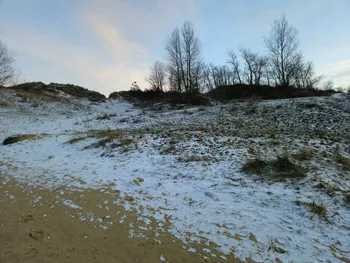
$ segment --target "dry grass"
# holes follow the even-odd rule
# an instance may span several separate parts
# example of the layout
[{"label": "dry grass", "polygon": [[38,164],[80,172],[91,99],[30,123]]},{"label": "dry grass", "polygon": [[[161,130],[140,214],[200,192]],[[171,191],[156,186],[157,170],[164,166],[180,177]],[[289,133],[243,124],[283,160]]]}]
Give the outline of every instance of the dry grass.
[{"label": "dry grass", "polygon": [[342,168],[347,171],[350,171],[350,158],[349,158],[345,156],[340,153],[337,153],[335,157],[335,161],[342,165]]},{"label": "dry grass", "polygon": [[21,135],[17,135],[8,137],[4,139],[3,144],[3,145],[7,145],[23,141],[28,140],[35,140],[39,138],[39,136],[31,134],[23,134]]},{"label": "dry grass", "polygon": [[346,204],[350,204],[350,194],[348,194],[344,196],[344,201]]},{"label": "dry grass", "polygon": [[0,101],[0,107],[8,107],[11,105],[9,103],[2,101]]},{"label": "dry grass", "polygon": [[261,175],[265,175],[269,176],[273,178],[302,178],[306,177],[305,170],[301,167],[291,162],[288,156],[285,154],[282,156],[278,156],[277,159],[270,161],[265,161],[261,159],[257,156],[252,159],[248,159],[246,163],[243,166],[241,170],[246,173],[249,173]]},{"label": "dry grass", "polygon": [[86,135],[70,139],[70,140],[65,143],[69,144],[73,144],[79,142],[88,138],[99,138],[99,140],[95,143],[91,144],[91,145],[84,148],[85,149],[93,148],[97,148],[106,146],[106,144],[111,142],[115,139],[119,138],[123,135],[122,134],[120,130],[114,130],[109,129],[105,130],[92,130],[88,131]]},{"label": "dry grass", "polygon": [[269,127],[266,132],[267,132],[268,137],[271,138],[276,138],[277,133],[275,128],[273,127]]},{"label": "dry grass", "polygon": [[296,201],[296,203],[299,207],[301,205],[306,207],[309,208],[310,212],[311,212],[318,215],[321,218],[319,219],[323,219],[328,220],[327,211],[327,210],[324,204],[322,203],[317,204],[315,201],[311,202],[308,202]]},{"label": "dry grass", "polygon": [[95,143],[91,144],[90,146],[86,146],[84,149],[96,148],[105,147],[107,143],[108,143],[112,142],[114,138],[112,137],[106,137],[108,138],[101,139]]},{"label": "dry grass", "polygon": [[256,157],[252,159],[248,159],[244,165],[243,166],[241,170],[246,173],[262,174],[267,165],[267,163],[266,162],[262,160],[257,157]]},{"label": "dry grass", "polygon": [[75,137],[77,138],[73,138],[67,141],[66,144],[74,144],[86,139],[88,138],[86,137]]},{"label": "dry grass", "polygon": [[298,153],[294,155],[297,160],[302,161],[310,160],[313,156],[313,153],[312,148],[306,147],[305,147],[301,149]]},{"label": "dry grass", "polygon": [[211,156],[200,156],[192,155],[194,156],[185,157],[181,159],[185,162],[197,162],[204,161],[208,162],[213,161],[217,161],[217,159]]},{"label": "dry grass", "polygon": [[108,120],[113,117],[115,117],[118,115],[114,114],[107,114],[107,113],[103,115],[97,117],[96,120]]}]

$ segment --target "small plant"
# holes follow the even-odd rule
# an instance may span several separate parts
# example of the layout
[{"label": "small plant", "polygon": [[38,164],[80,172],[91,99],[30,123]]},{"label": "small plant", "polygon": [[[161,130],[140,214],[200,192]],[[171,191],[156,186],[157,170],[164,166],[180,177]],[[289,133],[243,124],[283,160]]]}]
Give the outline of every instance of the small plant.
[{"label": "small plant", "polygon": [[276,133],[277,135],[276,129],[272,127],[270,127],[269,129],[268,127],[267,133],[269,138],[276,138]]},{"label": "small plant", "polygon": [[322,219],[328,220],[327,211],[327,210],[324,204],[322,203],[317,204],[315,201],[311,202],[307,202],[297,201],[295,203],[299,206],[301,205],[306,207],[309,208],[310,212],[316,214]]},{"label": "small plant", "polygon": [[309,109],[314,108],[318,105],[314,102],[307,102],[309,103],[302,104],[302,107],[306,109]]},{"label": "small plant", "polygon": [[242,171],[248,173],[252,173],[261,174],[265,168],[267,164],[266,162],[262,160],[257,157],[256,157],[252,159],[248,159],[244,165],[243,164]]},{"label": "small plant", "polygon": [[334,158],[337,163],[341,164],[343,169],[347,171],[350,171],[350,158],[345,156],[341,153],[340,147],[338,144],[335,149],[335,158]]},{"label": "small plant", "polygon": [[188,114],[189,115],[193,114],[193,112],[188,110],[189,109],[184,109],[183,112],[183,114]]},{"label": "small plant", "polygon": [[170,140],[169,143],[171,145],[173,145],[177,144],[177,141],[175,140]]},{"label": "small plant", "polygon": [[99,116],[95,119],[97,120],[109,120],[110,118],[111,117],[107,114],[103,114],[105,115]]},{"label": "small plant", "polygon": [[344,196],[344,201],[346,204],[350,204],[350,194],[348,194]]},{"label": "small plant", "polygon": [[40,137],[32,134],[23,134],[21,135],[17,135],[8,137],[4,139],[3,144],[4,145],[12,144],[15,143],[20,142],[26,140],[34,140],[39,138]]},{"label": "small plant", "polygon": [[86,139],[88,137],[75,137],[77,138],[73,138],[67,141],[66,144],[74,144],[81,141]]},{"label": "small plant", "polygon": [[296,155],[295,153],[295,158],[300,161],[304,161],[309,160],[312,158],[313,154],[312,148],[306,147],[302,148]]},{"label": "small plant", "polygon": [[269,161],[265,161],[261,159],[257,156],[252,159],[248,159],[243,166],[241,170],[246,173],[251,173],[261,175],[269,176],[272,178],[302,178],[306,177],[305,170],[301,167],[291,162],[286,152],[283,156],[278,156],[275,160]]}]

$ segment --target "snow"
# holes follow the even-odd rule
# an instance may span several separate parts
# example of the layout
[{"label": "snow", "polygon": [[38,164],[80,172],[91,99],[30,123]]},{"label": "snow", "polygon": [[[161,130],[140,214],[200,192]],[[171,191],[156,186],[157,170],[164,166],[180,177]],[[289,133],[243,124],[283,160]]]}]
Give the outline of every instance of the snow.
[{"label": "snow", "polygon": [[[102,189],[108,185],[113,185],[111,190],[120,190],[121,198],[112,202],[123,205],[128,210],[136,210],[143,216],[139,219],[147,225],[151,223],[147,217],[155,218],[159,222],[158,228],[163,230],[166,223],[171,222],[169,231],[189,246],[188,251],[197,252],[189,245],[205,239],[207,244],[214,241],[218,246],[223,258],[234,250],[235,256],[244,259],[249,256],[252,260],[268,262],[278,257],[282,261],[312,262],[317,259],[321,262],[340,262],[332,253],[329,246],[336,246],[338,254],[349,257],[350,251],[349,209],[344,206],[340,200],[316,190],[313,182],[308,179],[314,176],[338,185],[345,191],[350,190],[349,173],[341,180],[334,166],[316,171],[306,179],[283,181],[260,180],[253,176],[249,176],[241,172],[242,165],[249,153],[249,145],[257,145],[265,143],[265,138],[244,138],[234,135],[224,135],[219,138],[212,135],[203,135],[197,141],[178,138],[176,133],[178,126],[186,127],[190,123],[209,123],[217,117],[221,110],[219,106],[208,109],[203,113],[196,108],[187,110],[193,114],[188,115],[179,110],[163,113],[144,113],[123,101],[116,100],[105,103],[91,105],[87,102],[81,102],[79,107],[83,107],[84,111],[60,106],[59,112],[55,112],[56,104],[30,109],[22,105],[18,111],[0,111],[0,140],[14,134],[47,134],[34,141],[25,141],[10,145],[0,146],[0,173],[31,185],[38,185],[53,189],[63,185],[73,188],[91,188]],[[66,144],[67,141],[90,130],[105,129],[118,129],[130,131],[129,137],[137,137],[132,131],[144,128],[174,131],[171,135],[178,140],[176,146],[182,149],[181,153],[163,154],[164,146],[168,143],[167,139],[145,131],[135,148],[123,153],[112,147],[83,149],[99,139],[89,138],[74,144]],[[332,223],[326,222],[308,211],[306,207],[295,205],[296,200],[308,202],[316,201],[326,205]],[[277,101],[262,102],[258,107],[275,107],[279,105],[294,105],[298,100],[281,100]],[[185,159],[203,152],[211,158],[187,163]],[[64,194],[62,190],[60,199],[62,203],[74,209],[83,209],[72,201],[63,198]],[[288,252],[284,254],[269,249],[273,241]],[[112,113],[118,115],[107,120],[96,120],[98,116]],[[269,149],[264,152],[267,158],[272,158],[274,150]],[[130,195],[136,200],[132,203],[122,199]],[[296,144],[303,144],[302,138],[292,140]],[[144,178],[138,185],[134,183],[135,178]],[[252,241],[249,237],[252,232],[258,241]],[[309,144],[318,146],[319,142],[309,140]],[[213,256],[213,250],[203,250]],[[107,226],[99,225],[101,229],[108,230]],[[37,197],[33,202],[39,202],[42,197]],[[159,260],[167,261],[162,254]],[[125,215],[119,221],[124,224]],[[316,100],[320,103],[327,103],[320,99]],[[100,217],[96,222],[103,222]]]}]

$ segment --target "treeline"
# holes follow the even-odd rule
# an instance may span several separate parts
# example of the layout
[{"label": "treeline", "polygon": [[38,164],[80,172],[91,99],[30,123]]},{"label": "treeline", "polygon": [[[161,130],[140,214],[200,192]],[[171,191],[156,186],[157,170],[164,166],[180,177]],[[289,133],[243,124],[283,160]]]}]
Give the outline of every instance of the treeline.
[{"label": "treeline", "polygon": [[[240,85],[276,87],[290,87],[300,89],[315,89],[320,83],[321,77],[315,74],[313,63],[304,59],[301,49],[297,29],[291,26],[284,15],[273,22],[269,35],[264,38],[264,43],[268,51],[267,54],[260,54],[244,47],[239,47],[237,51],[231,50],[227,52],[227,59],[225,64],[221,65],[215,65],[211,63],[205,63],[202,56],[202,52],[199,39],[191,23],[187,21],[179,28],[175,28],[166,41],[165,47],[166,57],[164,61],[156,60],[151,67],[149,76],[147,78],[151,90],[160,92],[167,91],[171,91],[186,94],[188,102],[191,102],[193,94],[207,92],[212,93],[218,86],[235,86]],[[332,89],[332,84],[330,81],[324,89]],[[133,86],[134,90],[140,88],[137,86]]]}]

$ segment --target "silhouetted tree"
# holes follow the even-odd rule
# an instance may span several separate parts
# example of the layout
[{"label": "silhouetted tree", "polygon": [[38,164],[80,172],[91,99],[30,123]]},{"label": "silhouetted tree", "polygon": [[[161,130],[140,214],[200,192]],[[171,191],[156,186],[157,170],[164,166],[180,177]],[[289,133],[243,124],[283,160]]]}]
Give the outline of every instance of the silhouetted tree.
[{"label": "silhouetted tree", "polygon": [[309,62],[304,63],[303,61],[300,61],[301,64],[298,68],[298,70],[295,83],[297,87],[302,88],[315,88],[316,85],[319,84],[320,80],[321,80],[322,76],[316,76],[314,70],[313,63],[309,61]]},{"label": "silhouetted tree", "polygon": [[301,53],[299,49],[299,44],[298,31],[292,26],[288,22],[284,14],[280,19],[274,21],[271,31],[268,37],[265,38],[265,44],[269,52],[269,58],[271,70],[272,73],[277,80],[279,85],[283,85],[288,86],[292,84],[296,77],[300,68],[297,68],[301,65],[300,63]]},{"label": "silhouetted tree", "polygon": [[130,89],[132,91],[140,91],[141,90],[139,86],[136,81],[134,81],[131,86]]},{"label": "silhouetted tree", "polygon": [[241,84],[242,84],[241,72],[239,66],[240,66],[239,63],[238,59],[236,55],[233,51],[229,51],[228,54],[229,57],[227,61],[232,67],[233,69],[234,81],[232,82],[236,82],[236,79],[240,85]]},{"label": "silhouetted tree", "polygon": [[171,35],[167,41],[165,46],[168,57],[168,70],[170,75],[172,75],[172,81],[176,81],[177,91],[182,92],[186,92],[188,96],[189,103],[191,103],[191,97],[195,87],[197,84],[200,72],[199,67],[202,61],[201,56],[201,51],[200,47],[199,38],[195,35],[193,27],[190,22],[186,21],[180,29],[178,28],[174,29]]},{"label": "silhouetted tree", "polygon": [[163,92],[166,82],[166,78],[167,74],[166,71],[166,67],[164,63],[158,60],[154,62],[154,63],[151,67],[150,71],[150,75],[146,78],[147,82],[149,83],[152,90],[159,91]]}]

